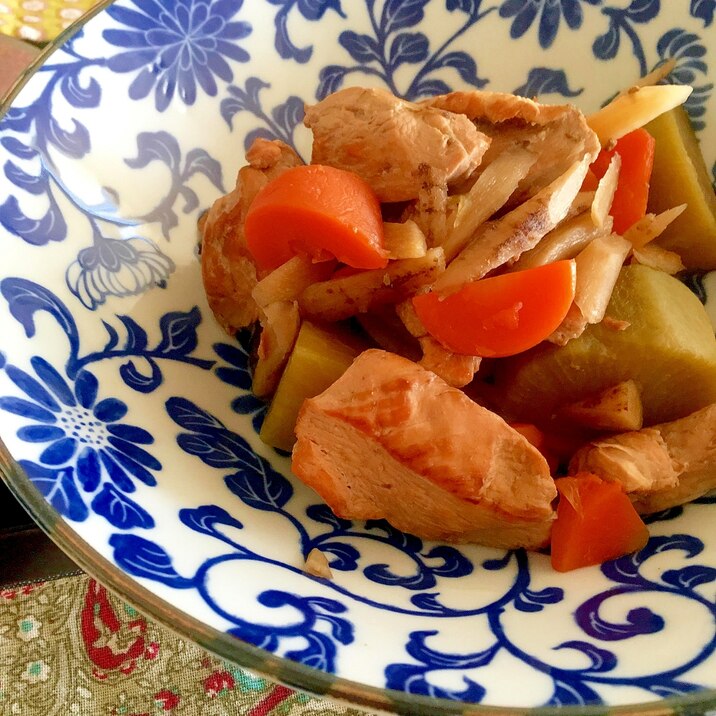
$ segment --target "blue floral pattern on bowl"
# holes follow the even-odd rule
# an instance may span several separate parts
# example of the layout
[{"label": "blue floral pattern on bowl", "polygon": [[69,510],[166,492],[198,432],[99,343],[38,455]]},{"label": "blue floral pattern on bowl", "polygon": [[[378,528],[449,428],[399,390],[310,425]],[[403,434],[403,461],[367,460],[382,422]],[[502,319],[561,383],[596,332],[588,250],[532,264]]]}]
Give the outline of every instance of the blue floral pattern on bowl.
[{"label": "blue floral pattern on bowl", "polygon": [[134,0],[134,8],[118,5],[108,8],[108,14],[128,29],[109,29],[103,34],[106,41],[125,50],[108,58],[108,68],[117,73],[137,73],[129,88],[129,97],[134,100],[146,98],[153,89],[157,111],[165,111],[176,93],[186,105],[193,105],[196,101],[198,88],[212,98],[218,93],[217,80],[230,83],[234,73],[228,61],[247,62],[250,56],[237,42],[251,33],[251,26],[245,21],[231,21],[242,4],[242,0],[195,1],[183,0],[161,3],[161,10],[153,0]]},{"label": "blue floral pattern on bowl", "polygon": [[[382,85],[410,100],[459,88],[499,89],[595,109],[624,85],[668,59],[676,60],[671,80],[695,86],[687,105],[709,164],[716,171],[713,82],[715,1],[605,0],[258,0],[253,5],[239,0],[121,0],[100,12],[46,60],[0,121],[0,231],[4,260],[0,270],[0,435],[30,481],[60,517],[118,571],[165,598],[165,620],[177,609],[236,639],[226,656],[244,664],[246,642],[285,659],[375,688],[395,690],[441,709],[442,700],[520,707],[626,703],[699,694],[712,698],[716,686],[713,500],[709,498],[650,517],[651,541],[641,552],[575,575],[553,573],[544,555],[429,543],[397,531],[383,521],[360,523],[338,518],[290,474],[287,457],[257,440],[266,406],[252,395],[247,334],[232,339],[219,331],[204,300],[198,260],[196,223],[211,201],[229,188],[247,148],[256,137],[280,138],[308,156],[302,106],[349,84]],[[335,578],[328,582],[303,573],[304,558],[314,548],[326,554]],[[694,276],[691,285],[713,314],[714,279]]]}]

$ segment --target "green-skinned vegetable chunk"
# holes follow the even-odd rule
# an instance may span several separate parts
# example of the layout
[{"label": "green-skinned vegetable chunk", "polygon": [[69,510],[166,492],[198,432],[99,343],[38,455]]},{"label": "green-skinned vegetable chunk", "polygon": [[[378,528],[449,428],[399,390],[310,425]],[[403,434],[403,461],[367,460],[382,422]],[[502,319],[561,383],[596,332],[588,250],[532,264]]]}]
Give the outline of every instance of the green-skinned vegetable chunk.
[{"label": "green-skinned vegetable chunk", "polygon": [[632,378],[637,385],[643,402],[644,426],[678,419],[716,401],[716,343],[713,327],[703,306],[695,295],[678,280],[662,272],[640,265],[629,265],[622,269],[603,322],[589,327],[581,336],[560,347],[545,343],[528,352],[500,362],[496,376],[499,407],[511,418],[540,423],[549,422],[563,407]]}]

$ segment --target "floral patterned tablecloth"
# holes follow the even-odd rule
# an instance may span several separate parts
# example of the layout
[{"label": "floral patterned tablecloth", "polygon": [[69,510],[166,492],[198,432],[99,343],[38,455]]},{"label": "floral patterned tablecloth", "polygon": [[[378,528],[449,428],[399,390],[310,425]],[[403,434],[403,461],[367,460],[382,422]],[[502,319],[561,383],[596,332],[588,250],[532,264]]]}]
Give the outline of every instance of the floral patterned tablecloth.
[{"label": "floral patterned tablecloth", "polygon": [[356,710],[302,694],[252,675],[231,664],[225,663],[150,621],[85,574],[37,584],[0,589],[0,716],[157,716],[161,714],[182,714],[186,716],[305,716],[309,714],[359,716]]}]

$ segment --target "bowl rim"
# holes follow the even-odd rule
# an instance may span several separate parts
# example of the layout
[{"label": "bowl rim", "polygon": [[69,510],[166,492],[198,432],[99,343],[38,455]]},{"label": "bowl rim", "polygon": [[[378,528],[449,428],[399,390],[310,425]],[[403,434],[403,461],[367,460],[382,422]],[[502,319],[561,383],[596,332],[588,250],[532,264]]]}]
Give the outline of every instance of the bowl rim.
[{"label": "bowl rim", "polygon": [[[277,655],[209,625],[178,609],[123,572],[77,533],[45,499],[13,457],[0,436],[0,477],[44,533],[86,573],[122,600],[130,602],[136,609],[179,637],[192,642],[221,659],[269,680],[315,696],[340,702],[348,706],[388,713],[400,713],[412,716],[521,716],[528,713],[534,716],[602,716],[606,713],[622,716],[668,716],[697,708],[697,713],[716,711],[716,689],[706,689],[686,695],[624,705],[605,705],[518,707],[478,704],[416,694],[365,684],[316,669]],[[51,55],[87,25],[93,18],[106,10],[116,0],[100,0],[95,6],[46,44],[0,100],[0,121],[11,107],[15,98]]]}]

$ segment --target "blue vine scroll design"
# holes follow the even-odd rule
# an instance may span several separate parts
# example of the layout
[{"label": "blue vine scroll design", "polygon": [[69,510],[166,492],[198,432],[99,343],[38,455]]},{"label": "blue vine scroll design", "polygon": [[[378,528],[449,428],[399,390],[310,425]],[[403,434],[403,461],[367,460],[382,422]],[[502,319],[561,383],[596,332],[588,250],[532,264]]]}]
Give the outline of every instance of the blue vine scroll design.
[{"label": "blue vine scroll design", "polygon": [[244,147],[246,151],[259,136],[270,140],[279,139],[296,150],[295,135],[296,128],[301,124],[304,114],[304,102],[299,96],[291,95],[282,103],[274,107],[270,112],[264,109],[260,96],[262,91],[271,85],[257,77],[252,76],[247,79],[243,87],[232,85],[228,87],[227,92],[229,96],[222,100],[220,106],[221,116],[230,128],[237,113],[249,111],[262,125],[248,132],[244,139]]},{"label": "blue vine scroll design", "polygon": [[576,609],[575,619],[586,638],[563,641],[553,648],[576,650],[586,657],[587,666],[579,668],[562,668],[527,653],[511,641],[502,623],[503,609],[490,611],[488,615],[491,630],[495,637],[493,643],[478,652],[465,654],[444,653],[430,647],[428,642],[434,631],[412,631],[405,650],[414,662],[393,664],[386,667],[386,686],[408,692],[458,700],[481,701],[486,691],[484,686],[464,676],[465,689],[459,690],[439,689],[427,679],[432,671],[457,670],[461,672],[488,667],[498,655],[508,653],[551,678],[554,692],[545,706],[577,706],[602,703],[598,686],[617,686],[625,683],[643,689],[645,694],[662,698],[688,694],[704,688],[682,677],[713,655],[716,648],[716,631],[705,635],[704,643],[677,666],[658,672],[626,679],[617,672],[619,661],[618,654],[608,645],[664,630],[665,619],[645,606],[629,610],[624,622],[616,623],[602,616],[602,608],[612,599],[629,594],[669,594],[701,606],[716,617],[716,601],[701,595],[698,588],[716,581],[716,569],[698,564],[667,570],[657,579],[645,577],[641,570],[656,556],[668,551],[679,551],[692,560],[704,550],[703,542],[691,535],[676,535],[652,537],[643,551],[603,564],[600,571],[614,584],[610,588],[589,598]]},{"label": "blue vine scroll design", "polygon": [[696,33],[690,33],[681,28],[675,28],[663,34],[657,42],[657,51],[661,61],[673,58],[677,63],[670,75],[670,81],[693,86],[693,91],[685,103],[685,107],[688,112],[693,126],[696,131],[702,130],[705,126],[704,116],[706,112],[706,104],[714,88],[713,82],[698,84],[708,77],[708,67],[704,59],[707,50]]},{"label": "blue vine scroll design", "polygon": [[636,26],[649,23],[659,15],[661,0],[634,0],[626,7],[615,7],[610,5],[602,8],[602,13],[608,18],[609,22],[607,31],[595,39],[592,47],[594,54],[598,59],[607,60],[613,59],[619,51],[623,36],[631,45],[633,54],[638,63],[638,71],[640,75],[645,75],[649,70],[645,51]]},{"label": "blue vine scroll design", "polygon": [[291,13],[295,10],[306,20],[310,22],[319,22],[329,10],[343,18],[347,17],[342,9],[340,0],[268,0],[268,2],[280,8],[274,17],[275,35],[275,47],[281,58],[294,60],[300,63],[306,63],[310,60],[313,53],[313,46],[301,47],[296,46],[289,36],[288,23]]},{"label": "blue vine scroll design", "polygon": [[511,18],[510,36],[515,39],[522,37],[536,21],[538,29],[538,38],[541,48],[546,49],[552,46],[557,36],[562,18],[571,30],[577,30],[581,28],[583,21],[582,2],[592,5],[599,5],[602,0],[505,0],[500,7],[500,16],[504,18]]},{"label": "blue vine scroll design", "polygon": [[10,313],[22,326],[28,339],[36,336],[36,314],[43,311],[51,316],[65,335],[69,348],[67,362],[60,368],[38,354],[30,358],[30,368],[16,367],[0,353],[0,369],[22,395],[0,396],[0,410],[19,416],[27,422],[17,430],[17,437],[24,442],[44,446],[36,461],[19,460],[30,479],[61,515],[78,522],[86,520],[92,510],[118,529],[153,528],[155,519],[142,507],[128,496],[136,490],[137,481],[151,487],[157,484],[155,474],[164,466],[149,452],[155,438],[148,430],[123,420],[130,410],[124,401],[112,396],[101,397],[102,388],[94,372],[96,366],[107,361],[118,364],[118,373],[125,387],[142,394],[152,393],[163,381],[162,362],[173,361],[204,370],[212,369],[214,361],[193,356],[198,343],[197,328],[202,320],[199,309],[167,312],[159,318],[160,339],[150,346],[147,331],[128,315],[117,315],[115,325],[102,321],[107,337],[103,349],[82,354],[80,331],[73,316],[64,303],[46,288],[23,278],[8,277],[0,281],[0,293],[6,301]]},{"label": "blue vine scroll design", "polygon": [[[210,570],[228,561],[245,558],[251,554],[242,552],[239,545],[234,555],[207,560],[192,577],[184,577],[175,570],[170,555],[153,541],[136,535],[115,533],[110,538],[116,563],[125,571],[134,576],[160,582],[176,589],[196,589],[209,606],[233,625],[227,630],[230,634],[270,651],[276,651],[287,638],[294,642],[298,638],[302,639],[304,646],[285,652],[286,657],[317,669],[334,673],[339,647],[354,642],[354,626],[343,615],[348,610],[340,601],[318,596],[300,596],[283,590],[273,589],[264,590],[258,596],[258,603],[270,610],[288,606],[298,613],[298,618],[290,624],[258,624],[229,613],[216,603],[207,585],[207,576]],[[182,521],[196,531],[215,536],[219,539],[227,541],[217,527],[223,525],[241,529],[243,525],[220,508],[212,507],[199,512],[184,510],[179,514]]]},{"label": "blue vine scroll design", "polygon": [[[380,78],[393,93],[410,100],[451,91],[451,87],[437,73],[442,70],[456,71],[463,81],[476,88],[487,85],[487,80],[479,76],[477,65],[472,56],[462,51],[450,50],[451,45],[473,26],[497,8],[481,9],[482,0],[447,0],[447,9],[451,12],[458,12],[465,17],[459,28],[436,48],[431,50],[430,41],[423,32],[413,30],[424,18],[424,11],[428,0],[386,0],[380,12],[377,12],[375,0],[366,0],[366,8],[369,16],[372,34],[361,34],[349,29],[341,33],[338,40],[355,64],[343,65],[334,64],[325,66],[321,71],[316,96],[319,100],[341,88],[346,77],[355,73]],[[419,66],[406,89],[400,90],[395,74],[405,63]]]}]

